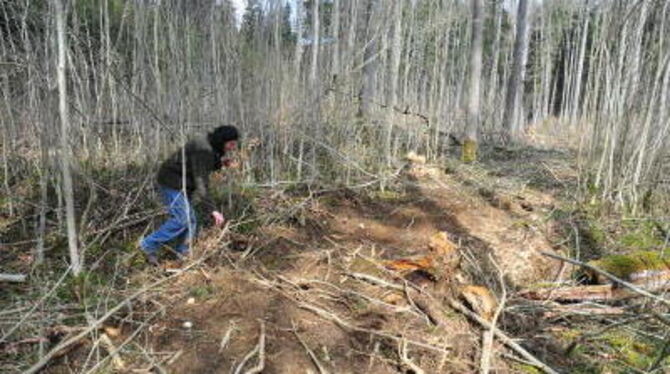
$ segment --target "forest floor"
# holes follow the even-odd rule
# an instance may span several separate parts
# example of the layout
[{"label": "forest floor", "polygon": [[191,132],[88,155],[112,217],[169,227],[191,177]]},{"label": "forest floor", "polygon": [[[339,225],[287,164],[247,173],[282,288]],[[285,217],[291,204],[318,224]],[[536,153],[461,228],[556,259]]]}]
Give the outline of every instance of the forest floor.
[{"label": "forest floor", "polygon": [[[587,311],[609,306],[598,304],[567,306],[549,300],[535,301],[523,297],[525,290],[568,284],[575,270],[542,253],[570,256],[575,250],[571,233],[585,226],[573,205],[579,176],[572,151],[525,148],[483,148],[480,162],[470,166],[452,160],[429,166],[414,156],[384,189],[354,188],[316,190],[304,188],[272,189],[232,194],[230,200],[242,214],[227,227],[206,229],[194,247],[193,258],[185,271],[174,269],[168,259],[163,269],[147,268],[132,249],[122,253],[113,267],[132,269],[113,279],[119,291],[110,298],[124,305],[117,314],[96,324],[98,332],[67,348],[50,362],[49,372],[62,373],[94,368],[98,372],[238,373],[478,373],[484,356],[489,358],[492,373],[541,372],[497,337],[489,347],[482,335],[487,329],[472,314],[495,324],[540,361],[562,373],[639,372],[662,366],[665,347],[654,338],[640,339],[630,322],[601,334],[589,335],[613,322],[611,315]],[[600,249],[589,231],[576,237],[577,247],[595,259]],[[70,286],[80,300],[95,290],[79,285]],[[616,319],[634,315],[640,303],[628,304]],[[0,356],[5,362],[22,352],[17,348]],[[126,302],[122,299],[151,284],[157,284]],[[67,341],[75,332],[61,332],[58,342]],[[113,351],[112,360],[100,361]]]},{"label": "forest floor", "polygon": [[[406,170],[394,190],[369,194],[341,191],[318,194],[312,197],[277,196],[272,198],[296,200],[277,204],[300,207],[294,222],[259,227],[251,236],[234,235],[230,245],[245,248],[249,256],[225,253],[226,260],[209,258],[199,271],[189,271],[158,302],[171,306],[166,318],[153,325],[153,350],[181,353],[166,370],[173,372],[228,372],[241,365],[242,358],[257,346],[263,324],[265,373],[290,373],[323,371],[343,373],[386,373],[411,370],[410,362],[428,372],[476,372],[480,330],[463,316],[447,309],[428,311],[429,306],[420,306],[405,289],[407,282],[415,284],[434,298],[457,297],[464,292],[473,292],[473,297],[482,299],[485,314],[496,302],[486,290],[499,287],[498,274],[490,259],[495,259],[510,289],[555,278],[561,265],[543,258],[540,251],[553,251],[550,223],[545,217],[555,204],[550,195],[535,190],[517,191],[508,188],[504,196],[478,185],[466,173],[477,173],[476,168],[447,173],[439,168],[415,165]],[[505,360],[494,358],[494,369],[514,371]],[[245,367],[245,371],[259,360],[255,356]]]}]

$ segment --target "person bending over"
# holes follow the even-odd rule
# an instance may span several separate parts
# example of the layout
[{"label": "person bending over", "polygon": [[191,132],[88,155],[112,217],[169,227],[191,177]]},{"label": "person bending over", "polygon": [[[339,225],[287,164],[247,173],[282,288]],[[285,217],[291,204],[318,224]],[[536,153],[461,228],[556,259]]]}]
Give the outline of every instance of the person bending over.
[{"label": "person bending over", "polygon": [[154,232],[140,240],[140,248],[146,256],[147,260],[151,265],[158,266],[157,251],[164,245],[173,242],[173,247],[180,259],[188,258],[191,243],[196,236],[197,218],[190,199],[195,196],[206,211],[210,213],[214,220],[215,225],[219,226],[223,224],[224,218],[212,202],[208,194],[208,180],[211,173],[223,167],[234,167],[235,163],[231,160],[223,157],[228,153],[235,150],[238,146],[239,132],[235,126],[221,126],[208,133],[194,137],[162,163],[157,174],[157,181],[162,200],[169,214],[169,218]]}]

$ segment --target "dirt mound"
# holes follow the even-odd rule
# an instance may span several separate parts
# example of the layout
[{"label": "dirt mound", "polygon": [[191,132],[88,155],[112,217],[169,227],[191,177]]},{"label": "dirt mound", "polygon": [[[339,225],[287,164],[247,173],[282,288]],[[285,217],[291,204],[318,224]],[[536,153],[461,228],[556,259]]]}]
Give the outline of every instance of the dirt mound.
[{"label": "dirt mound", "polygon": [[[513,285],[543,279],[556,269],[539,255],[539,251],[553,251],[543,234],[529,225],[519,224],[520,216],[509,209],[500,208],[476,190],[438,171],[412,169],[399,191],[364,194],[325,195],[309,202],[306,214],[297,222],[262,226],[246,245],[257,246],[252,257],[222,251],[218,260],[210,260],[211,268],[189,273],[180,279],[173,293],[160,303],[170,304],[172,309],[163,321],[153,326],[153,348],[173,353],[174,357],[164,367],[171,372],[243,372],[261,364],[265,373],[328,372],[351,373],[385,373],[408,369],[415,365],[428,372],[471,372],[479,352],[479,338],[465,318],[447,310],[432,310],[422,303],[420,295],[406,288],[407,281],[428,291],[436,297],[463,297],[465,290],[481,290],[487,296],[481,305],[471,305],[487,319],[495,306],[495,298],[487,288],[468,285],[478,280],[467,271],[472,261],[486,263],[489,252]],[[501,373],[510,370],[501,360],[497,365]],[[476,299],[464,297],[471,304],[480,304]],[[259,345],[263,340],[262,356]]]},{"label": "dirt mound", "polygon": [[[547,237],[546,220],[534,210],[551,205],[551,197],[538,192],[530,193],[523,197],[518,197],[498,194],[464,183],[462,177],[446,174],[435,168],[417,167],[410,170],[409,175],[414,181],[413,187],[416,194],[424,197],[422,205],[425,210],[435,215],[441,215],[452,226],[452,230],[481,244],[470,249],[480,265],[489,261],[488,254],[492,254],[493,261],[499,266],[512,286],[525,285],[558,276],[560,269],[560,263],[549,261],[540,253],[545,252],[554,253],[554,247]],[[483,270],[491,271],[496,268],[487,267]]]}]

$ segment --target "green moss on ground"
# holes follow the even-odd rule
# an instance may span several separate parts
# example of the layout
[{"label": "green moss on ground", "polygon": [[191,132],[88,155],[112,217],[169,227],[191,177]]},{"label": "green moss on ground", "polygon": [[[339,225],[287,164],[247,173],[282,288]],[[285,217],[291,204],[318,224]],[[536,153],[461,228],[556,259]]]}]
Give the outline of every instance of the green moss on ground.
[{"label": "green moss on ground", "polygon": [[668,251],[664,252],[648,251],[638,251],[627,254],[619,254],[607,256],[600,259],[589,262],[590,264],[608,272],[621,278],[628,278],[631,274],[645,270],[670,270],[670,254]]},{"label": "green moss on ground", "polygon": [[465,140],[462,146],[461,162],[469,163],[473,162],[477,160],[477,150],[478,146],[476,141],[472,140]]}]

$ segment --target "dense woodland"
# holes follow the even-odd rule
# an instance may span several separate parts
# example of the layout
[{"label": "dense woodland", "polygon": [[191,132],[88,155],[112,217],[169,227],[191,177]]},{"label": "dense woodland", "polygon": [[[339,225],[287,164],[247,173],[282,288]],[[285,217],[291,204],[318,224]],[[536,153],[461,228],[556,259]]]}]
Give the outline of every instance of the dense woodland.
[{"label": "dense woodland", "polygon": [[[232,219],[232,232],[245,235],[262,209],[250,201],[290,189],[313,197],[317,190],[366,189],[391,193],[409,152],[428,164],[451,165],[446,169],[475,168],[514,154],[559,148],[570,155],[575,176],[561,191],[574,221],[562,233],[571,258],[588,262],[615,251],[615,240],[603,239],[600,251],[590,252],[585,243],[620,234],[630,222],[644,222],[644,247],[662,255],[668,247],[668,210],[670,199],[670,0],[247,0],[243,11],[225,0],[0,0],[0,124],[2,160],[0,207],[0,305],[9,312],[0,312],[0,361],[7,372],[26,370],[36,363],[48,364],[58,352],[41,340],[34,349],[8,354],[9,347],[46,330],[46,325],[28,325],[10,311],[27,311],[45,313],[46,305],[71,305],[62,300],[61,284],[74,289],[122,283],[127,274],[102,281],[103,275],[121,266],[107,252],[112,246],[130,252],[144,229],[161,211],[151,192],[155,168],[164,157],[191,135],[224,124],[234,124],[242,131],[241,167],[212,191]],[[669,350],[667,327],[647,324],[645,339],[657,339],[648,362],[603,372],[661,372]],[[92,324],[116,304],[98,300],[94,308],[62,325]],[[76,372],[108,372],[92,352]],[[507,167],[521,171],[538,166],[540,161],[517,159]],[[405,359],[406,372],[423,372]],[[493,279],[495,294],[505,289]]]}]

